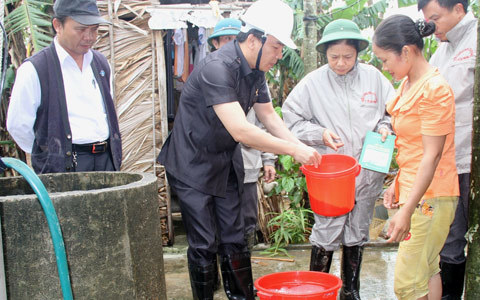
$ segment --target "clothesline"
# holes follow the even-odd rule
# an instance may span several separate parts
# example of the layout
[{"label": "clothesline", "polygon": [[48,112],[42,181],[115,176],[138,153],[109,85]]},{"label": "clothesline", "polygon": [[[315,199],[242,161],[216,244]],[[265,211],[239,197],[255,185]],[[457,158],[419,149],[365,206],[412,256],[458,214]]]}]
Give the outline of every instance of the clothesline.
[{"label": "clothesline", "polygon": [[213,28],[221,17],[221,14],[225,12],[229,12],[231,18],[238,18],[244,11],[245,4],[220,4],[216,5],[204,4],[195,5],[187,4],[177,4],[173,5],[160,5],[147,8],[147,11],[151,16],[148,23],[150,29],[156,30],[188,28],[187,21],[198,27]]}]

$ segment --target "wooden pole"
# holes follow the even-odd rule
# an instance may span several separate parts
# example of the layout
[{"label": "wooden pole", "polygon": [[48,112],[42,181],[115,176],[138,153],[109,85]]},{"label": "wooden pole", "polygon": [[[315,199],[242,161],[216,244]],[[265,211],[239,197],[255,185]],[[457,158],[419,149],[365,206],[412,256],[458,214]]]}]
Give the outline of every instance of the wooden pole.
[{"label": "wooden pole", "polygon": [[[162,140],[162,146],[165,141],[168,135],[167,101],[166,72],[164,49],[163,39],[162,32],[158,30],[154,30],[153,32],[155,44],[156,60],[157,64],[158,84],[158,91],[160,107],[160,121]],[[174,239],[173,228],[173,224],[171,212],[171,197],[170,190],[167,179],[165,173],[165,185],[167,189],[166,191],[167,215],[167,219],[168,237],[170,242],[173,243]]]},{"label": "wooden pole", "polygon": [[291,262],[295,262],[295,260],[293,259],[278,258],[270,257],[264,257],[252,256],[251,259],[254,260],[269,260],[280,261]]},{"label": "wooden pole", "polygon": [[158,85],[158,90],[160,105],[161,126],[162,142],[162,146],[168,134],[168,123],[167,112],[166,75],[165,57],[164,52],[163,37],[161,31],[157,30],[153,31],[156,47],[155,47],[157,63]]},{"label": "wooden pole", "polygon": [[111,86],[112,91],[111,92],[115,100],[115,89],[116,91],[115,84],[116,80],[115,79],[115,51],[114,40],[113,19],[113,9],[112,5],[111,0],[108,0],[108,9],[109,21],[112,23],[108,25],[109,29],[110,54],[110,58],[111,76],[112,88]]},{"label": "wooden pole", "polygon": [[155,108],[156,98],[155,85],[156,87],[156,73],[155,69],[156,61],[156,56],[155,35],[153,34],[151,35],[152,63],[152,77],[151,90],[152,112],[152,150],[153,174],[156,175],[156,154],[157,156],[156,149],[156,112]]}]

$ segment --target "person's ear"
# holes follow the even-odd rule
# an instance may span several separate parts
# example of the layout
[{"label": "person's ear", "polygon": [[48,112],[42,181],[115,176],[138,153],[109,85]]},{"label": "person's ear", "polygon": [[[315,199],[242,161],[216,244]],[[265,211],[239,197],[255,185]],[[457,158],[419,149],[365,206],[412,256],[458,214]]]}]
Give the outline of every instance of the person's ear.
[{"label": "person's ear", "polygon": [[453,6],[453,10],[457,15],[461,15],[463,18],[463,16],[465,13],[465,11],[463,5],[460,3],[458,3]]},{"label": "person's ear", "polygon": [[61,28],[63,27],[61,21],[56,18],[55,17],[52,21],[52,24],[55,31],[56,32],[58,33]]},{"label": "person's ear", "polygon": [[212,44],[216,50],[218,50],[220,45],[219,40],[216,38],[215,38],[211,40]]},{"label": "person's ear", "polygon": [[259,40],[252,34],[249,34],[247,38],[247,44],[250,49],[254,49],[257,41]]},{"label": "person's ear", "polygon": [[408,63],[408,59],[410,51],[409,47],[406,44],[404,47],[403,45],[402,51],[402,55],[406,60]]}]

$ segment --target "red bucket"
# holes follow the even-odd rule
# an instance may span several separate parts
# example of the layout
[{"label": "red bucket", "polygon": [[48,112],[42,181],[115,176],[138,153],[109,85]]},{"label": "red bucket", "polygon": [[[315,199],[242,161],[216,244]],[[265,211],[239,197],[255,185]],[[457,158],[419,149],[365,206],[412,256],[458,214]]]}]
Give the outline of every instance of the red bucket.
[{"label": "red bucket", "polygon": [[353,209],[355,200],[355,178],[359,175],[361,168],[356,159],[350,156],[341,154],[324,154],[321,163],[316,169],[313,165],[305,165],[301,166],[301,170],[305,174],[311,209],[317,214],[325,216],[339,216],[348,213]]},{"label": "red bucket", "polygon": [[329,299],[333,300],[337,299],[337,293],[342,284],[341,279],[334,275],[322,272],[304,271],[291,271],[289,272],[282,272],[265,275],[257,279],[254,283],[257,290],[257,296],[262,300],[289,300],[300,299],[304,300],[309,299]]}]

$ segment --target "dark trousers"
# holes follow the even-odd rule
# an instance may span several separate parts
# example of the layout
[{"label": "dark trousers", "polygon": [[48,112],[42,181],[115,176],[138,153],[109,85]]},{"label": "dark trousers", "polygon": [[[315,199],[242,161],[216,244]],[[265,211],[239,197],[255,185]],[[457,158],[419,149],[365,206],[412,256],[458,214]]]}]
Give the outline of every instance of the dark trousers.
[{"label": "dark trousers", "polygon": [[101,171],[115,171],[110,151],[108,150],[102,153],[93,153],[80,151],[76,152],[76,161],[75,172]]},{"label": "dark trousers", "polygon": [[258,206],[257,201],[258,203],[257,182],[251,183],[245,183],[242,195],[242,212],[244,223],[246,233],[251,232],[256,230],[257,221],[258,217]]},{"label": "dark trousers", "polygon": [[189,247],[187,253],[189,264],[194,265],[206,266],[212,264],[216,257],[217,253],[223,256],[228,255],[245,252],[246,246],[244,239],[244,224],[241,214],[241,205],[236,177],[231,172],[228,182],[226,197],[218,197],[206,194],[194,189],[167,173],[167,177],[172,191],[178,197],[182,214],[182,218],[186,231]]},{"label": "dark trousers", "polygon": [[459,264],[465,262],[466,259],[464,250],[467,243],[465,236],[468,229],[468,205],[470,189],[470,173],[466,173],[464,174],[459,174],[460,198],[456,210],[454,220],[450,227],[450,231],[443,248],[440,253],[441,262],[452,264]]}]

